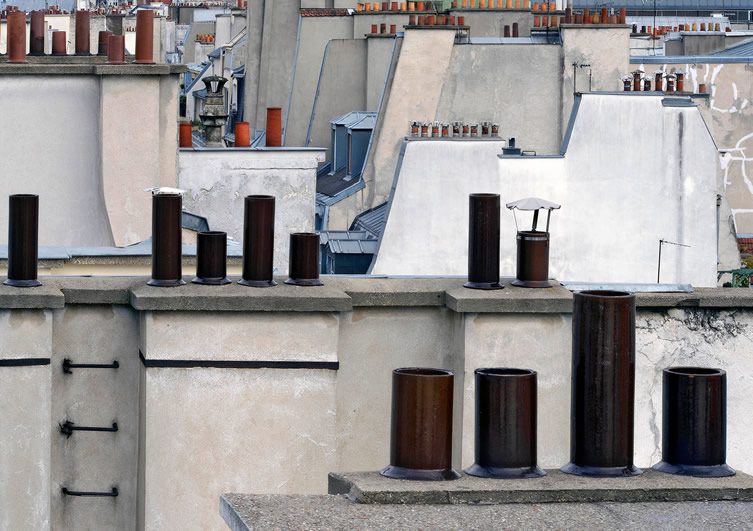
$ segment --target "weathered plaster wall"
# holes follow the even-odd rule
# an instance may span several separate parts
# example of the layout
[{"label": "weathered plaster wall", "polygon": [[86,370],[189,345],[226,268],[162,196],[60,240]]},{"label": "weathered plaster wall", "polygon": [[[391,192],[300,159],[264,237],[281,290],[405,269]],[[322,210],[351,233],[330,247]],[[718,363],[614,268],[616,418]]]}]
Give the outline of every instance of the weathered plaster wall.
[{"label": "weathered plaster wall", "polygon": [[533,23],[533,15],[531,10],[508,10],[494,11],[474,9],[466,10],[458,9],[460,10],[451,10],[450,14],[465,17],[465,25],[470,26],[470,32],[473,37],[504,37],[504,26],[508,25],[512,28],[513,23],[518,23],[520,37],[529,37]]},{"label": "weathered plaster wall", "polygon": [[326,46],[330,40],[351,38],[353,34],[353,23],[351,17],[301,17],[300,22],[300,34],[298,42],[292,87],[288,109],[286,114],[285,145],[291,147],[305,146],[306,136],[319,81]]},{"label": "weathered plaster wall", "polygon": [[324,161],[324,152],[320,150],[292,150],[286,149],[252,150],[243,149],[205,150],[181,149],[179,153],[178,176],[178,186],[187,191],[183,200],[184,207],[190,212],[206,217],[212,230],[221,230],[227,232],[229,237],[241,243],[243,238],[244,196],[255,194],[272,195],[276,197],[275,247],[274,267],[277,274],[285,274],[288,268],[289,233],[313,230],[317,166]]},{"label": "weathered plaster wall", "polygon": [[[656,282],[658,239],[688,244],[690,248],[664,246],[662,257],[662,282],[681,282],[701,286],[715,286],[717,266],[716,149],[697,107],[665,107],[658,95],[583,95],[564,157],[510,157],[498,159],[499,147],[495,142],[457,141],[408,141],[373,272],[377,274],[407,274],[462,275],[467,272],[468,194],[476,192],[497,192],[504,203],[533,195],[563,204],[563,209],[553,214],[550,274],[560,279],[599,282]],[[503,276],[515,275],[515,225],[512,213],[502,212],[500,267]],[[520,226],[530,227],[530,214],[518,214]],[[653,172],[636,172],[633,167],[638,159]],[[642,128],[647,122],[661,125],[651,129]],[[644,129],[645,135],[634,135],[637,129]]]}]

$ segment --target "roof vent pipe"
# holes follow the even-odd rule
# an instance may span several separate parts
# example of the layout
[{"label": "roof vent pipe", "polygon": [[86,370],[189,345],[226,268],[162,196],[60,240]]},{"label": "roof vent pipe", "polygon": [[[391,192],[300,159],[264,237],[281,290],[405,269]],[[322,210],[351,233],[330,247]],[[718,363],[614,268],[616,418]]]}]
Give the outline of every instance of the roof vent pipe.
[{"label": "roof vent pipe", "polygon": [[42,285],[37,278],[38,261],[38,221],[39,199],[38,195],[24,194],[18,194],[9,196],[8,255],[8,277],[2,284],[17,287],[33,287]]},{"label": "roof vent pipe", "polygon": [[522,155],[522,150],[516,147],[516,140],[513,136],[507,140],[507,146],[502,149],[503,155],[511,155],[513,156],[518,155]]}]

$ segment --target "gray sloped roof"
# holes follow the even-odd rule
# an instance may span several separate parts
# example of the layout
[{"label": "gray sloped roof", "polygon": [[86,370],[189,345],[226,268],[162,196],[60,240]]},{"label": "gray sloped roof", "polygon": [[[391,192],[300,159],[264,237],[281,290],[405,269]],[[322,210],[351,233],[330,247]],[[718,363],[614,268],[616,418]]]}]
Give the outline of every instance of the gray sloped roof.
[{"label": "gray sloped roof", "polygon": [[[662,10],[672,10],[676,9],[685,10],[732,9],[751,9],[751,4],[750,0],[656,0],[656,8]],[[654,0],[574,0],[573,4],[575,8],[589,7],[590,8],[606,6],[607,7],[624,7],[636,9],[653,9],[654,5]]]},{"label": "gray sloped roof", "polygon": [[720,51],[710,54],[712,56],[735,57],[753,57],[753,39],[742,43]]},{"label": "gray sloped roof", "polygon": [[354,220],[350,228],[351,231],[360,230],[365,230],[377,238],[379,238],[383,232],[387,217],[388,209],[388,203],[386,202],[358,215]]}]

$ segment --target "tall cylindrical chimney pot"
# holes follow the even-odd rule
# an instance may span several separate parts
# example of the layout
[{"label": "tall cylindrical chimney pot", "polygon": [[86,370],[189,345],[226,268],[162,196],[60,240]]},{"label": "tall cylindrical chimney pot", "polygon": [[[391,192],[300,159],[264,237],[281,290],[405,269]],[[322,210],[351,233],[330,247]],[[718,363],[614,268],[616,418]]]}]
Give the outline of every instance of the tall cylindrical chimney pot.
[{"label": "tall cylindrical chimney pot", "polygon": [[137,11],[136,22],[136,42],[135,63],[142,64],[154,64],[153,44],[154,34],[154,21],[153,12],[148,9],[141,9]]},{"label": "tall cylindrical chimney pot", "polygon": [[499,280],[500,233],[500,198],[498,194],[478,193],[469,195],[469,233],[468,256],[468,281],[464,284],[466,288],[483,289],[502,289]]},{"label": "tall cylindrical chimney pot", "polygon": [[108,56],[109,37],[114,34],[110,31],[99,31],[98,36],[98,41],[97,56]]},{"label": "tall cylindrical chimney pot", "polygon": [[266,147],[282,147],[282,109],[279,107],[267,107],[266,124]]},{"label": "tall cylindrical chimney pot", "polygon": [[67,50],[66,31],[52,31],[52,55],[67,55]]},{"label": "tall cylindrical chimney pot", "polygon": [[244,201],[243,264],[242,277],[238,284],[254,287],[271,287],[277,285],[273,278],[274,231],[275,213],[275,197],[267,195],[248,195]]},{"label": "tall cylindrical chimney pot", "polygon": [[90,55],[90,12],[87,10],[75,10],[75,55]]},{"label": "tall cylindrical chimney pot", "polygon": [[663,73],[661,72],[656,72],[655,77],[655,91],[659,92],[663,91]]},{"label": "tall cylindrical chimney pot", "polygon": [[188,148],[192,147],[192,124],[189,122],[181,122],[179,125],[179,147],[184,148]]},{"label": "tall cylindrical chimney pot", "polygon": [[9,63],[26,63],[26,15],[24,11],[12,11],[7,14],[7,50]]},{"label": "tall cylindrical chimney pot", "polygon": [[633,73],[633,91],[639,92],[641,89],[641,72],[637,71]]},{"label": "tall cylindrical chimney pot", "polygon": [[215,231],[209,231],[207,232],[199,232],[197,236],[197,260],[196,277],[191,281],[194,283],[208,285],[223,285],[231,282],[227,277],[227,236],[225,232]]},{"label": "tall cylindrical chimney pot", "polygon": [[459,478],[460,474],[452,468],[452,432],[453,392],[454,374],[449,370],[426,368],[401,368],[393,371],[390,447],[390,464],[380,472],[383,476],[399,479],[430,480],[450,480]]},{"label": "tall cylindrical chimney pot", "polygon": [[676,88],[677,92],[684,92],[684,73],[677,72],[676,77]]},{"label": "tall cylindrical chimney pot", "polygon": [[30,55],[44,55],[45,22],[45,13],[41,10],[36,10],[31,12],[30,21]]},{"label": "tall cylindrical chimney pot", "polygon": [[730,476],[736,474],[726,463],[726,427],[727,419],[726,394],[726,372],[720,369],[693,367],[673,367],[663,370],[662,447],[662,461],[652,468],[671,474],[712,477]]},{"label": "tall cylindrical chimney pot", "polygon": [[234,147],[250,147],[250,127],[248,122],[236,122],[234,130],[235,136]]},{"label": "tall cylindrical chimney pot", "polygon": [[152,277],[148,284],[152,286],[171,287],[186,284],[182,279],[182,195],[175,193],[157,193],[153,195],[152,206]]},{"label": "tall cylindrical chimney pot", "polygon": [[511,29],[509,25],[504,25],[503,30],[503,35],[506,39],[507,38],[511,37]]},{"label": "tall cylindrical chimney pot", "polygon": [[291,233],[290,237],[289,260],[289,278],[284,282],[288,284],[302,286],[321,286],[323,284],[319,277],[319,271],[320,239],[319,234],[313,233]]},{"label": "tall cylindrical chimney pot", "polygon": [[573,293],[572,337],[571,462],[561,469],[566,473],[590,476],[630,476],[642,473],[633,463],[634,431],[635,346],[635,296],[629,293],[614,291],[584,291]]},{"label": "tall cylindrical chimney pot", "polygon": [[107,64],[123,64],[125,61],[125,37],[122,35],[110,35],[108,38],[107,53]]},{"label": "tall cylindrical chimney pot", "polygon": [[531,370],[510,368],[483,368],[475,370],[475,463],[465,472],[474,476],[493,478],[523,478],[540,477],[546,474],[537,466],[537,391],[536,372]]},{"label": "tall cylindrical chimney pot", "polygon": [[3,284],[16,287],[32,287],[41,285],[37,278],[38,274],[38,222],[39,200],[38,195],[24,194],[18,194],[9,196],[8,254],[8,277]]},{"label": "tall cylindrical chimney pot", "polygon": [[512,37],[516,38],[519,37],[519,26],[517,22],[514,22],[512,25]]}]

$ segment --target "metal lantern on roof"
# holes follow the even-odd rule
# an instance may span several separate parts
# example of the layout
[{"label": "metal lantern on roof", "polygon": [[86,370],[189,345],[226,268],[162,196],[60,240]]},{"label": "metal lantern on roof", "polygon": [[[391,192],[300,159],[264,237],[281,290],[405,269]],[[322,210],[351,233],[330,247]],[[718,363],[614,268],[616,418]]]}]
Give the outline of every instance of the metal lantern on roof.
[{"label": "metal lantern on roof", "polygon": [[[513,212],[517,231],[517,268],[516,279],[511,283],[516,286],[532,288],[544,288],[553,286],[549,281],[549,227],[552,210],[560,209],[561,205],[535,197],[521,199],[505,205]],[[517,221],[516,210],[533,212],[532,230],[520,230]],[[539,210],[547,210],[546,231],[537,230]]]}]

